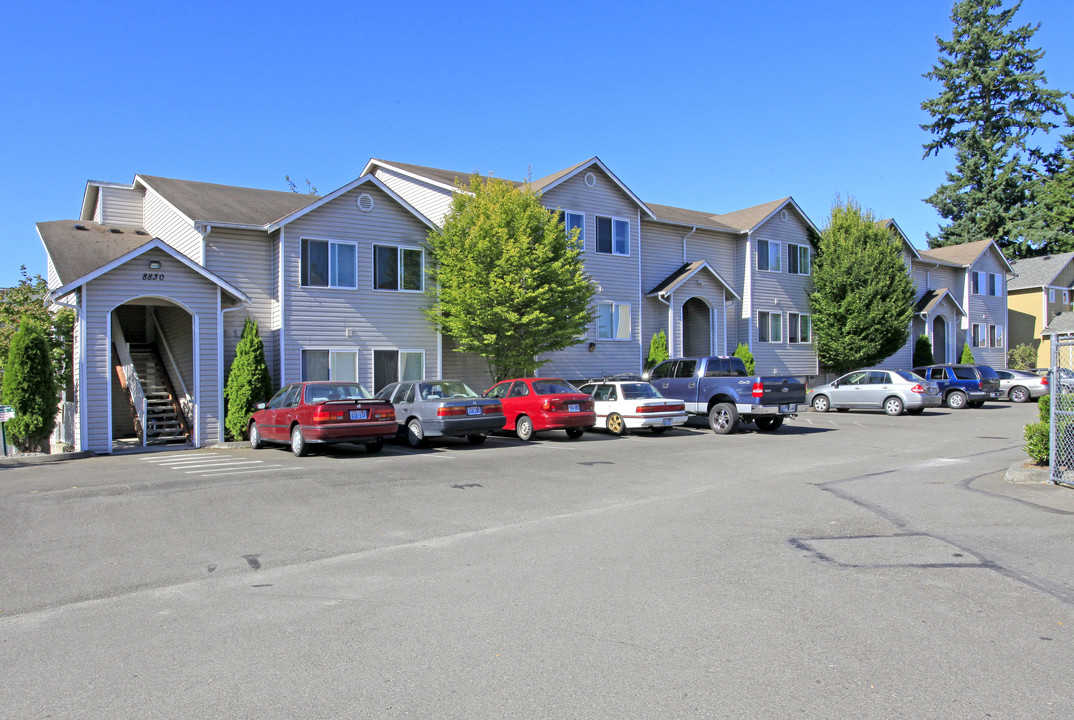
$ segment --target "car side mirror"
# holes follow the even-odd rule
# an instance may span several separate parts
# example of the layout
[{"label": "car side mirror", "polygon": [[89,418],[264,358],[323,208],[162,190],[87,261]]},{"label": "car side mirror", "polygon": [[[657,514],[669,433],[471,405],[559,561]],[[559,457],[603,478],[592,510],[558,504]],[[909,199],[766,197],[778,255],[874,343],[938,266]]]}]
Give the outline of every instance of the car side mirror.
[{"label": "car side mirror", "polygon": [[833,388],[837,388],[841,385],[840,384],[838,380],[834,381],[831,384]]}]

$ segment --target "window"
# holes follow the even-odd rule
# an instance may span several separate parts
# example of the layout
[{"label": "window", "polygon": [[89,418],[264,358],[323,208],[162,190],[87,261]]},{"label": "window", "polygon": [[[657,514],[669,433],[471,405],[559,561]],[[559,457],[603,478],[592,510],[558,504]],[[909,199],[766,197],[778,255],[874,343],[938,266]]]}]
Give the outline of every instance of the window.
[{"label": "window", "polygon": [[979,295],[1000,296],[1002,288],[1000,275],[998,274],[975,271],[970,273],[971,289],[971,294]]},{"label": "window", "polygon": [[608,217],[596,216],[596,252],[601,253],[620,255],[629,255],[630,251],[629,242],[629,221]]},{"label": "window", "polygon": [[374,392],[393,382],[424,379],[424,351],[414,351],[386,350],[374,349],[373,354],[373,372]]},{"label": "window", "polygon": [[676,366],[674,377],[679,378],[691,378],[695,376],[697,371],[697,360],[689,359],[679,360]]},{"label": "window", "polygon": [[1069,302],[1069,291],[1065,290],[1064,290],[1062,295],[1064,304],[1068,304]]},{"label": "window", "polygon": [[999,296],[999,275],[990,273],[987,276],[987,294],[991,296]]},{"label": "window", "polygon": [[1056,292],[1054,288],[1049,288],[1048,293],[1048,301],[1053,304],[1056,300]]},{"label": "window", "polygon": [[1002,346],[1002,331],[997,325],[988,325],[988,338],[990,347],[996,348]]},{"label": "window", "polygon": [[585,250],[584,225],[584,215],[577,213],[564,211],[561,213],[568,239],[572,231],[577,230],[578,232],[575,245],[578,249]]},{"label": "window", "polygon": [[811,315],[794,313],[788,313],[788,342],[792,344],[800,343],[805,344],[811,342]]},{"label": "window", "polygon": [[764,240],[759,240],[757,252],[757,266],[758,270],[777,272],[781,271],[781,243]]},{"label": "window", "polygon": [[423,291],[424,264],[423,250],[416,248],[405,248],[393,246],[374,245],[374,289],[385,290]]},{"label": "window", "polygon": [[629,304],[611,303],[597,303],[597,339],[631,339],[631,309]]},{"label": "window", "polygon": [[788,273],[804,275],[809,275],[811,270],[811,249],[809,246],[794,244],[788,244]]},{"label": "window", "polygon": [[1001,326],[989,324],[979,323],[972,326],[972,338],[971,342],[973,347],[996,348],[1003,346],[1003,332]]},{"label": "window", "polygon": [[665,361],[654,368],[649,376],[653,379],[662,379],[672,377],[674,376],[674,368],[677,361]]},{"label": "window", "polygon": [[301,375],[303,381],[334,380],[357,382],[357,350],[325,350],[302,350],[301,365]]},{"label": "window", "polygon": [[355,243],[319,240],[301,239],[301,285],[307,287],[357,288],[357,252]]},{"label": "window", "polygon": [[775,343],[782,342],[782,314],[762,311],[758,315],[758,341]]}]

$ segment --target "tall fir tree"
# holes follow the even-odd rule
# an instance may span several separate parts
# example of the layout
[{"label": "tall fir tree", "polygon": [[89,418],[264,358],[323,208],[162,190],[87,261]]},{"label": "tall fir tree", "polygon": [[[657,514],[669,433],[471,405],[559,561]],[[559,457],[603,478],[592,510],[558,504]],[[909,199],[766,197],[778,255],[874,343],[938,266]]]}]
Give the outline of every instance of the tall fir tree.
[{"label": "tall fir tree", "polygon": [[259,335],[257,322],[251,318],[246,318],[243,329],[228,376],[224,392],[226,407],[225,426],[228,433],[233,439],[244,439],[248,430],[248,419],[258,403],[267,400],[272,394],[272,383],[270,373],[265,359],[263,343]]},{"label": "tall fir tree", "polygon": [[1067,132],[1061,138],[1057,150],[1046,162],[1046,173],[1039,188],[1034,218],[1040,233],[1047,240],[1043,250],[1050,253],[1069,252],[1074,250],[1074,115],[1067,113]]},{"label": "tall fir tree", "polygon": [[1029,44],[1040,25],[1010,26],[1022,2],[1003,9],[1001,0],[961,0],[952,7],[953,32],[950,40],[937,39],[940,55],[938,62],[924,77],[937,81],[943,86],[940,95],[921,103],[933,122],[920,126],[933,136],[924,146],[926,158],[947,149],[955,151],[956,168],[946,173],[947,179],[926,201],[951,223],[940,228],[940,234],[927,236],[931,248],[991,238],[1012,258],[1036,254],[1047,241],[1034,205],[1040,184],[1040,176],[1047,153],[1029,143],[1032,135],[1053,130],[1066,111],[1063,91],[1049,88],[1043,72],[1036,66],[1045,53]]},{"label": "tall fir tree", "polygon": [[15,410],[15,418],[6,423],[6,429],[16,441],[19,447],[25,450],[36,450],[44,448],[55,425],[59,399],[50,346],[44,328],[29,318],[23,318],[11,339],[2,386],[2,401]]},{"label": "tall fir tree", "polygon": [[876,363],[894,354],[908,342],[915,289],[903,257],[901,242],[891,230],[877,223],[871,212],[863,210],[853,198],[844,203],[838,201],[833,204],[830,217],[817,242],[817,252],[812,271],[814,289],[810,296],[814,344],[820,363],[837,374]]}]

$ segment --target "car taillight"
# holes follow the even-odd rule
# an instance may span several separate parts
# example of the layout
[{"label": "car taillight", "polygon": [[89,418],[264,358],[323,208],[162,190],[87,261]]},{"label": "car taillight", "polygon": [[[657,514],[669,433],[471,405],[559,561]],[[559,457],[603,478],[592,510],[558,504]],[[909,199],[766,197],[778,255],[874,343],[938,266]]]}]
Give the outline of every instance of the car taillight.
[{"label": "car taillight", "polygon": [[443,406],[436,409],[436,413],[438,417],[454,416],[466,414],[466,408],[463,406]]},{"label": "car taillight", "polygon": [[547,412],[550,411],[554,411],[558,410],[558,402],[554,400],[550,399],[545,399],[542,405],[542,410]]},{"label": "car taillight", "polygon": [[502,414],[503,412],[502,404],[495,404],[485,405],[483,410],[484,414]]},{"label": "car taillight", "polygon": [[1049,382],[1047,378],[1041,378],[1041,385],[1044,386],[1048,386]]},{"label": "car taillight", "polygon": [[322,405],[316,408],[313,415],[313,423],[320,423],[337,422],[343,420],[346,414],[342,411],[328,408]]},{"label": "car taillight", "polygon": [[637,413],[649,413],[662,412],[681,411],[685,409],[684,404],[678,403],[666,403],[661,405],[649,405],[639,406],[635,409]]},{"label": "car taillight", "polygon": [[752,397],[757,398],[762,398],[764,390],[763,389],[763,384],[760,382],[755,382],[752,387]]},{"label": "car taillight", "polygon": [[375,410],[372,414],[373,418],[379,420],[396,420],[394,407],[388,407],[386,408]]},{"label": "car taillight", "polygon": [[913,393],[918,394],[923,394],[926,392],[924,388],[920,384],[916,384],[909,390]]}]

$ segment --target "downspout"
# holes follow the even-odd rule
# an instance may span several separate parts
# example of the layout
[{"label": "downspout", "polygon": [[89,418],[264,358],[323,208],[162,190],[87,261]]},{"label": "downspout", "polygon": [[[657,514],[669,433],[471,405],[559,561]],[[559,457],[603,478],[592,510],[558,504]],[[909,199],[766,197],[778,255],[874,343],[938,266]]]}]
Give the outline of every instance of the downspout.
[{"label": "downspout", "polygon": [[200,252],[200,259],[199,263],[202,267],[206,267],[207,247],[207,238],[212,230],[212,225],[207,224],[201,225],[199,230],[198,225],[195,225],[195,230],[201,235]]},{"label": "downspout", "polygon": [[218,288],[218,306],[219,310],[218,323],[218,379],[219,395],[218,399],[220,412],[219,435],[218,442],[225,443],[226,435],[226,415],[224,401],[224,390],[225,384],[224,367],[224,313],[230,312],[244,308],[246,303],[241,303],[235,307],[227,308],[222,307],[223,288]]},{"label": "downspout", "polygon": [[752,230],[748,230],[746,236],[746,247],[744,255],[743,310],[743,315],[746,319],[747,329],[747,346],[751,353],[753,352],[753,342],[754,332],[752,312],[752,277],[753,273]]}]

